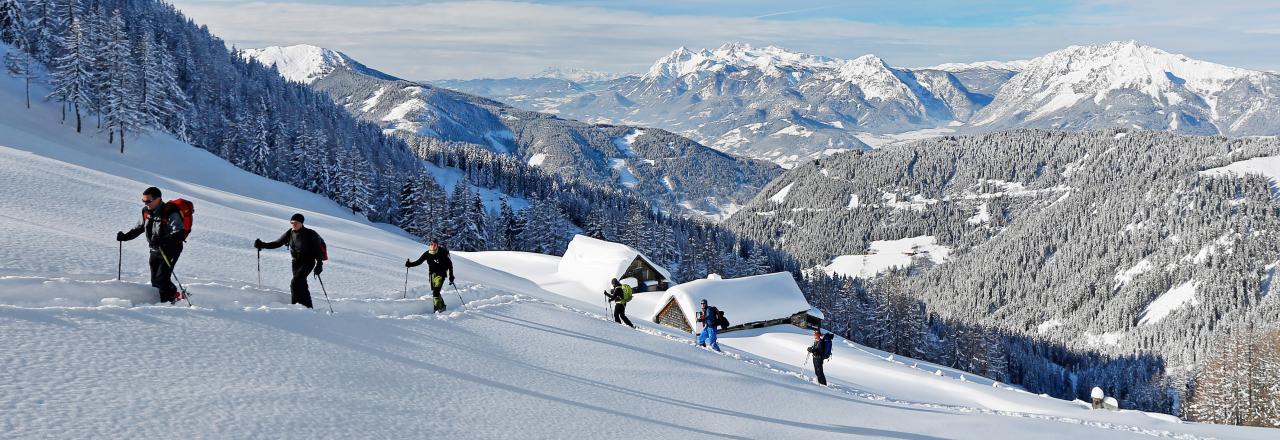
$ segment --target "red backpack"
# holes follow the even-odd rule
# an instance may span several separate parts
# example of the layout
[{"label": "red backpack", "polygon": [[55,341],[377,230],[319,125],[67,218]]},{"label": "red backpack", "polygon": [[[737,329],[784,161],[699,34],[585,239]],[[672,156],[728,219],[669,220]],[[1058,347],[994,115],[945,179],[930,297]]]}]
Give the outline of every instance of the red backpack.
[{"label": "red backpack", "polygon": [[[178,198],[169,201],[164,204],[164,208],[162,212],[164,217],[163,222],[172,213],[176,211],[182,216],[182,231],[179,237],[184,243],[192,230],[194,208],[193,203],[184,199]],[[143,214],[144,221],[148,218],[145,210]]]}]

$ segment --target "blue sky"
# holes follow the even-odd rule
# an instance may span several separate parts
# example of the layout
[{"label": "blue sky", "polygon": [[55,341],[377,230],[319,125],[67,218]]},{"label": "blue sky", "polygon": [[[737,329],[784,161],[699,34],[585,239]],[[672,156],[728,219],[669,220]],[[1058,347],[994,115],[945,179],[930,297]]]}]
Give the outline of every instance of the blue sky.
[{"label": "blue sky", "polygon": [[643,72],[654,60],[678,47],[709,48],[736,41],[774,46],[842,59],[873,53],[895,66],[912,67],[951,62],[1026,59],[1068,46],[1133,39],[1172,52],[1219,63],[1262,70],[1280,70],[1280,1],[1200,0],[1134,1],[1112,0],[1004,0],[977,2],[912,0],[840,1],[713,1],[709,0],[653,1],[546,0],[519,2],[495,0],[428,1],[270,0],[174,0],[177,7],[239,48],[306,43],[338,49],[380,70],[410,79],[432,79],[524,76],[551,66],[621,72]]}]

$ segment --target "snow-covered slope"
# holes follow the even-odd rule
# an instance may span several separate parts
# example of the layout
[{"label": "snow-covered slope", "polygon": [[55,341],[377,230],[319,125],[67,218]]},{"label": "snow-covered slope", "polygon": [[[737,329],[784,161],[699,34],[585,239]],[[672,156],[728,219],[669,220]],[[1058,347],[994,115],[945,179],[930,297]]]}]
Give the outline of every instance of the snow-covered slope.
[{"label": "snow-covered slope", "polygon": [[1280,76],[1196,60],[1131,41],[1089,46],[1072,46],[1032,60],[1002,87],[992,103],[975,116],[973,125],[997,128],[1019,126],[1073,129],[1121,127],[1143,128],[1193,134],[1258,135],[1275,134],[1280,120]]},{"label": "snow-covered slope", "polygon": [[[1189,424],[1134,412],[1094,412],[1072,403],[1026,394],[954,371],[900,360],[842,342],[828,369],[833,387],[812,385],[799,362],[807,337],[800,329],[775,328],[725,335],[725,355],[696,349],[687,338],[643,322],[639,332],[606,321],[598,314],[595,288],[553,278],[558,257],[516,253],[455,253],[459,290],[447,292],[451,313],[431,316],[421,271],[413,272],[408,299],[400,299],[405,281],[401,261],[423,249],[401,231],[365,221],[322,197],[244,172],[203,151],[159,134],[138,139],[125,156],[113,152],[99,135],[77,134],[59,123],[57,106],[38,102],[32,110],[20,109],[20,84],[4,77],[0,85],[0,149],[0,279],[0,433],[14,438],[388,438],[635,438],[656,436],[690,438],[990,438],[993,432],[1008,438],[1129,438],[1150,436],[1267,438],[1273,431]],[[114,281],[114,233],[137,219],[140,191],[151,184],[196,203],[195,230],[177,267],[196,307],[158,305],[144,275],[145,244],[125,242],[123,281]],[[277,236],[293,212],[302,212],[327,241],[331,258],[324,273],[325,290],[312,280],[317,312],[284,305],[288,258],[283,250],[262,253],[263,288],[257,288],[252,238]],[[333,300],[334,316],[323,313],[326,296]]]},{"label": "snow-covered slope", "polygon": [[730,156],[664,130],[646,130],[624,126],[599,125],[559,118],[549,114],[520,110],[495,101],[431,85],[402,80],[365,68],[343,54],[309,46],[295,46],[286,48],[273,47],[241,52],[245,56],[276,67],[284,74],[304,76],[313,88],[328,93],[336,102],[361,119],[382,126],[386,133],[402,136],[412,143],[418,138],[473,144],[500,154],[514,156],[551,174],[571,179],[582,179],[631,192],[670,212],[701,215],[711,219],[724,219],[781,170],[772,164]]}]

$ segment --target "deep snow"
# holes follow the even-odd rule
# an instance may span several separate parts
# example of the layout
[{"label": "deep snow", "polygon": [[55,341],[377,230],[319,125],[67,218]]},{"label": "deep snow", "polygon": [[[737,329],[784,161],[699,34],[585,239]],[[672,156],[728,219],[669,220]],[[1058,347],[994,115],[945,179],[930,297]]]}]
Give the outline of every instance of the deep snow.
[{"label": "deep snow", "polygon": [[[891,356],[841,341],[827,369],[831,387],[813,385],[801,361],[810,336],[798,328],[777,327],[724,334],[722,355],[694,347],[687,336],[636,318],[637,331],[604,320],[599,289],[557,275],[558,257],[513,252],[455,253],[460,290],[446,292],[450,313],[432,316],[421,270],[413,271],[408,299],[400,299],[405,280],[402,259],[419,254],[423,246],[395,228],[371,223],[326,199],[236,169],[212,155],[159,134],[135,139],[124,156],[98,136],[58,124],[57,105],[38,102],[31,111],[20,108],[21,84],[7,76],[0,81],[0,233],[6,244],[0,247],[0,437],[31,438],[422,438],[1060,438],[1200,437],[1273,438],[1276,431],[1190,424],[1137,412],[1088,412],[1083,404],[1035,396],[964,373]],[[145,245],[139,241],[124,243],[124,281],[115,281],[115,231],[129,227],[139,216],[141,190],[150,184],[196,203],[195,231],[177,267],[196,307],[157,305],[154,290],[144,284]],[[262,252],[263,289],[257,289],[252,239],[278,237],[293,212],[302,212],[330,245],[324,280],[337,314],[327,315],[319,284],[312,282],[317,311],[285,305],[288,261],[284,251]],[[650,310],[657,294],[638,294],[633,311]]]}]

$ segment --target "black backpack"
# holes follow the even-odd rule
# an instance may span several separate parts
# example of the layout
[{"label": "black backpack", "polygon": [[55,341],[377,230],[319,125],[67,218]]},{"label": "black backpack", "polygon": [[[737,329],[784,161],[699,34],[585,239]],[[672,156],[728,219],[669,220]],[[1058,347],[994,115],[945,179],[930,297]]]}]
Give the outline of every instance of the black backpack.
[{"label": "black backpack", "polygon": [[821,358],[825,360],[829,358],[832,354],[833,345],[833,341],[834,333],[827,333],[823,338]]},{"label": "black backpack", "polygon": [[716,322],[715,318],[719,310],[713,306],[709,306],[706,310],[705,314],[702,316],[701,321],[704,325],[708,322],[708,317],[710,317],[711,327],[714,327]]}]

